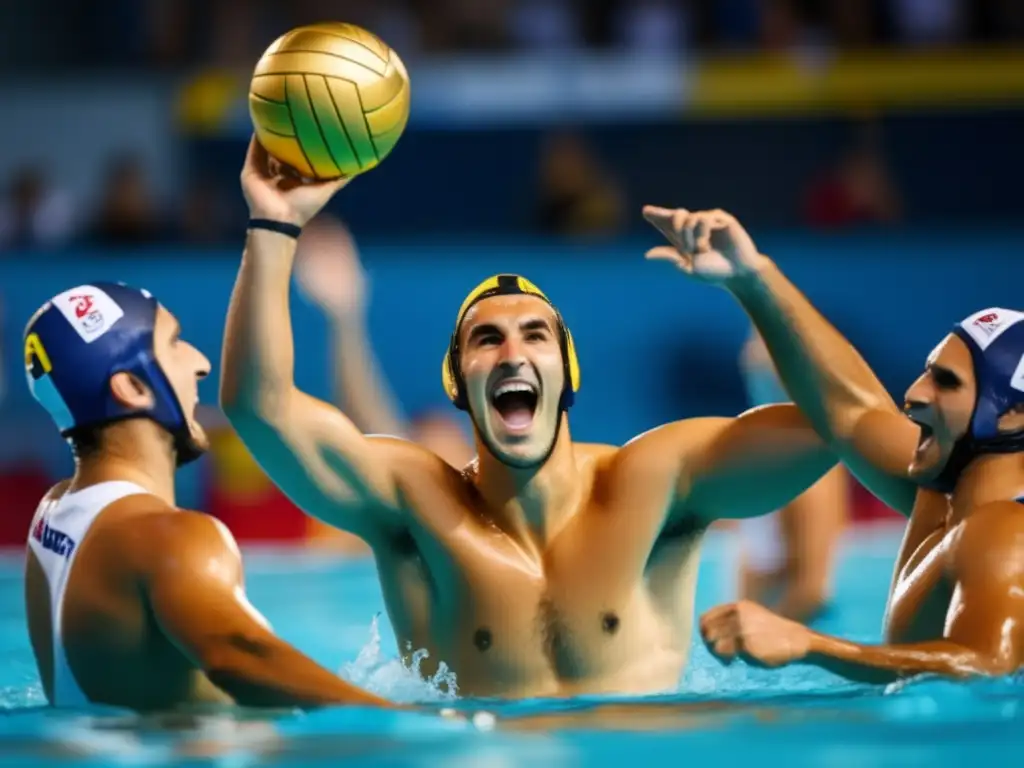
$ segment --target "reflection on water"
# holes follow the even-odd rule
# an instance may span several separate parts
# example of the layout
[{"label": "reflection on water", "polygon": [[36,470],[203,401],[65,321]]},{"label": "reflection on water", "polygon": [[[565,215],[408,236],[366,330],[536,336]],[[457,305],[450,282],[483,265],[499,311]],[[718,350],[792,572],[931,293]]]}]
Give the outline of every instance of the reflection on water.
[{"label": "reflection on water", "polygon": [[644,765],[674,765],[684,753],[689,760],[721,761],[724,749],[739,761],[784,759],[791,765],[910,765],[928,760],[930,768],[960,765],[978,755],[1024,746],[1024,687],[1012,680],[955,683],[931,679],[907,684],[895,693],[870,688],[827,695],[777,693],[717,700],[680,694],[639,699],[590,698],[487,703],[485,709],[497,715],[493,730],[474,727],[471,717],[481,703],[464,699],[454,704],[467,718],[455,721],[432,713],[386,712],[355,707],[306,713],[260,713],[241,711],[140,717],[111,711],[90,715],[35,709],[14,711],[4,718],[0,747],[4,757],[42,768],[74,761],[127,765],[184,764],[190,760],[214,758],[222,766],[343,764],[348,765],[486,766],[587,765],[620,767],[642,753]]}]

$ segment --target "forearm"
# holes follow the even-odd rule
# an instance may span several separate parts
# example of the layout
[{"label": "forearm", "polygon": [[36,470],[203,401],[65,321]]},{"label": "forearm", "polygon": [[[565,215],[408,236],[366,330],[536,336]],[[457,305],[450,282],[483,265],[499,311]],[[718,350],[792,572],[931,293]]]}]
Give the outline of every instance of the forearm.
[{"label": "forearm", "polygon": [[975,651],[947,640],[938,640],[912,644],[871,646],[859,644],[815,633],[812,637],[810,652],[803,661],[855,682],[882,683],[919,674],[930,673],[956,677],[992,674],[996,671],[995,663]]},{"label": "forearm", "polygon": [[387,385],[371,347],[364,319],[355,312],[332,318],[331,335],[333,354],[333,371],[335,402],[364,434],[379,434],[406,437],[408,431],[396,402]]},{"label": "forearm", "polygon": [[283,707],[310,708],[342,704],[395,708],[395,704],[358,688],[317,664],[284,642],[275,638],[266,642],[248,639],[243,642],[236,640],[216,654],[205,670],[209,679],[242,706],[278,708]]},{"label": "forearm", "polygon": [[854,421],[857,414],[876,409],[897,410],[889,393],[857,351],[813,306],[770,260],[765,259],[763,266],[756,273],[729,287],[749,315],[764,339],[780,376],[793,400],[810,419],[816,430],[830,441],[847,437],[844,432]]},{"label": "forearm", "polygon": [[295,239],[277,233],[255,229],[248,234],[245,250],[230,302],[225,332],[221,384],[221,403],[227,412],[242,410],[262,412],[280,411],[278,401],[293,388],[294,350],[289,303],[290,280],[296,247]]}]

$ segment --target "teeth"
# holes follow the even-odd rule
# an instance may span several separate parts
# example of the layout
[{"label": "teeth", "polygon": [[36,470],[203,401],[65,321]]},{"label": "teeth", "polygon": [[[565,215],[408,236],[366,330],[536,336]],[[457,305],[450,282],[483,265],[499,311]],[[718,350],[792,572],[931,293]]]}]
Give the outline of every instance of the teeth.
[{"label": "teeth", "polygon": [[507,394],[517,392],[523,392],[533,394],[536,389],[531,385],[524,382],[507,382],[498,386],[495,390],[493,396],[498,397]]}]

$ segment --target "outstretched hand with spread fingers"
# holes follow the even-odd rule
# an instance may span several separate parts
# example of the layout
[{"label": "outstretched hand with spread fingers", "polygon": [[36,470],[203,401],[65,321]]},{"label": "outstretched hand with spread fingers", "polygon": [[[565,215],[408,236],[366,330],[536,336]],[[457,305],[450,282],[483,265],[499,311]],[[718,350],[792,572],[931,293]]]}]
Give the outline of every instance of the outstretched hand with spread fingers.
[{"label": "outstretched hand with spread fingers", "polygon": [[755,272],[765,260],[759,253],[750,236],[733,216],[721,210],[691,212],[685,209],[669,209],[645,205],[643,212],[644,218],[665,236],[671,245],[652,248],[646,255],[648,259],[669,261],[686,273],[711,284],[724,285]]}]

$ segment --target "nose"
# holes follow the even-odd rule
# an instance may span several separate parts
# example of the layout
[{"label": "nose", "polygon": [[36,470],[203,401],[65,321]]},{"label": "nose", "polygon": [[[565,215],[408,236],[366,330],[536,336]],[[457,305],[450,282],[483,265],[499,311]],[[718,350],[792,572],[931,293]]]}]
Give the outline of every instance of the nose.
[{"label": "nose", "polygon": [[523,352],[523,346],[517,338],[507,337],[502,346],[501,365],[512,366],[518,369],[526,362]]},{"label": "nose", "polygon": [[930,388],[927,383],[928,375],[923,373],[907,390],[904,397],[905,409],[909,414],[912,410],[920,411],[927,408],[931,402]]},{"label": "nose", "polygon": [[195,349],[196,355],[198,356],[198,360],[196,368],[196,375],[197,379],[204,379],[210,374],[212,366],[208,358],[197,349]]}]

